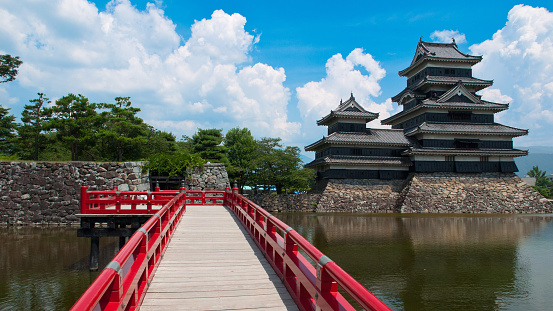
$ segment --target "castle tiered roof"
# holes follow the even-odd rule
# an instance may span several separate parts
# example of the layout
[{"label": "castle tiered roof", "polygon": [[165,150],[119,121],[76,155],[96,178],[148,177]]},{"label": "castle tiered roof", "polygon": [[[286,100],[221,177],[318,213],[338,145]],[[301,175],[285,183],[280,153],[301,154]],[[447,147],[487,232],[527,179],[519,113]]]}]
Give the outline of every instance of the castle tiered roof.
[{"label": "castle tiered roof", "polygon": [[462,82],[466,86],[471,87],[475,92],[483,89],[492,85],[494,81],[490,80],[484,80],[471,77],[465,77],[443,76],[426,76],[416,84],[409,87],[415,91],[420,89],[423,90],[431,87],[435,85],[450,85],[458,82]]},{"label": "castle tiered roof", "polygon": [[419,104],[415,105],[409,109],[406,109],[381,121],[382,124],[393,124],[403,118],[414,115],[420,110],[433,110],[440,109],[445,111],[454,110],[461,111],[465,110],[472,111],[488,111],[495,113],[508,109],[509,104],[496,103],[483,100],[477,95],[467,89],[464,82],[458,80],[455,86],[440,96],[435,98],[424,98],[426,95],[419,95],[410,90],[405,90],[396,96],[395,100],[401,105],[413,98],[418,98]]},{"label": "castle tiered roof", "polygon": [[409,67],[399,72],[399,76],[408,76],[422,67],[422,64],[432,61],[441,62],[449,62],[466,63],[469,65],[473,65],[481,61],[482,57],[480,56],[474,56],[461,52],[454,41],[448,44],[441,43],[423,42],[422,37],[417,46],[416,52]]},{"label": "castle tiered roof", "polygon": [[335,155],[331,157],[323,157],[315,160],[305,165],[305,167],[311,167],[319,165],[348,166],[354,165],[357,166],[376,166],[380,167],[383,166],[398,167],[396,166],[404,167],[408,167],[412,165],[412,163],[409,158],[403,157],[394,157],[372,156],[341,156]]},{"label": "castle tiered roof", "polygon": [[357,120],[362,121],[366,123],[378,118],[380,114],[367,111],[359,104],[355,100],[355,99],[352,93],[350,98],[344,102],[340,102],[339,106],[321,119],[317,121],[317,125],[328,125],[338,120]]},{"label": "castle tiered roof", "polygon": [[406,147],[411,145],[410,141],[404,135],[403,130],[391,129],[371,129],[364,133],[336,132],[324,137],[318,141],[305,147],[305,151],[316,151],[326,145],[345,145],[376,146],[383,146]]},{"label": "castle tiered roof", "polygon": [[528,130],[520,129],[496,123],[490,124],[464,123],[452,123],[430,122],[425,122],[405,133],[406,136],[412,136],[423,133],[461,135],[495,135],[515,137],[526,135],[528,134]]}]

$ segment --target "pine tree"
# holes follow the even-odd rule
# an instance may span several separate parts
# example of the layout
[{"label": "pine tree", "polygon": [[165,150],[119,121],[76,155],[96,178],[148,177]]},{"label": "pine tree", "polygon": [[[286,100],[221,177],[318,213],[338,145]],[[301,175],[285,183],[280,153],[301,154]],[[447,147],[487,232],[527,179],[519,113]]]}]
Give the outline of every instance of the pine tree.
[{"label": "pine tree", "polygon": [[199,154],[204,160],[209,161],[216,163],[221,163],[228,164],[228,160],[226,156],[226,148],[223,146],[221,144],[223,140],[222,130],[216,129],[198,129],[198,132],[193,135],[192,140],[193,152]]},{"label": "pine tree", "polygon": [[90,101],[82,95],[69,94],[57,100],[54,107],[47,110],[50,117],[49,126],[56,131],[57,137],[62,141],[69,143],[71,150],[71,161],[78,161],[81,146],[88,140],[93,140],[96,136],[98,119],[98,115],[96,111],[97,104],[88,102]]},{"label": "pine tree", "polygon": [[100,136],[109,141],[113,142],[117,151],[117,161],[123,161],[124,153],[132,147],[147,143],[147,126],[142,119],[135,115],[140,112],[140,108],[133,107],[129,97],[115,97],[116,104],[105,104],[103,108],[108,108],[111,110],[101,113],[102,117],[105,122],[104,127],[100,132]]},{"label": "pine tree", "polygon": [[37,93],[40,98],[29,100],[34,105],[25,105],[21,118],[23,125],[18,128],[19,139],[18,140],[18,153],[21,158],[26,159],[31,159],[37,161],[39,157],[39,151],[43,145],[45,139],[41,133],[45,130],[45,126],[48,118],[45,112],[45,106],[51,102],[48,98],[44,97],[44,93]]},{"label": "pine tree", "polygon": [[9,108],[5,108],[0,105],[0,155],[8,155],[13,153],[13,140],[15,136],[15,131],[18,125],[15,122],[15,118],[13,115],[9,115]]}]

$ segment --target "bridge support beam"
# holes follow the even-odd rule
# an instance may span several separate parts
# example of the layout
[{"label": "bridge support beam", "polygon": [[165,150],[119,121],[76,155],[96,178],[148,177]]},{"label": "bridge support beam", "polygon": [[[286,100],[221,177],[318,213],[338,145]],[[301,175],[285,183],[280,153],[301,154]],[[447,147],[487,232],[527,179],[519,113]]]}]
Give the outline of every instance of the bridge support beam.
[{"label": "bridge support beam", "polygon": [[99,245],[99,237],[91,237],[90,258],[90,271],[94,271],[98,270],[98,265]]},{"label": "bridge support beam", "polygon": [[89,267],[91,271],[96,271],[99,267],[99,251],[100,253],[99,243],[100,237],[119,237],[119,250],[123,247],[128,239],[139,228],[151,217],[151,214],[80,214],[76,216],[81,218],[81,225],[77,232],[77,237],[87,237],[91,239],[90,254],[90,265]]}]

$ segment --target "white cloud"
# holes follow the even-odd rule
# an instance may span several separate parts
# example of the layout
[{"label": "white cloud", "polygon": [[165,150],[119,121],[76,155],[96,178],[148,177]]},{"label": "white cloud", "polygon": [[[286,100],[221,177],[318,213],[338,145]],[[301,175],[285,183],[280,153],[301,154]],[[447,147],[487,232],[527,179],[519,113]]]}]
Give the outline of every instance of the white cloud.
[{"label": "white cloud", "polygon": [[506,25],[495,33],[492,38],[481,43],[470,47],[472,54],[483,55],[483,61],[474,67],[474,76],[486,79],[494,79],[493,89],[486,94],[490,96],[499,95],[509,97],[511,105],[509,111],[501,116],[501,120],[506,124],[530,129],[530,136],[516,140],[527,144],[536,144],[551,143],[553,116],[553,14],[544,8],[536,8],[524,5],[516,5],[509,11]]},{"label": "white cloud", "polygon": [[106,7],[106,11],[99,12],[95,5],[85,0],[72,0],[42,1],[22,0],[5,4],[0,10],[0,43],[10,54],[19,55],[24,62],[15,83],[32,90],[41,89],[50,97],[59,97],[71,92],[109,100],[116,96],[131,96],[133,103],[142,109],[142,117],[152,125],[181,134],[192,134],[196,126],[222,128],[239,126],[249,128],[255,136],[280,136],[285,140],[299,132],[300,124],[287,121],[287,106],[290,96],[289,90],[283,86],[286,76],[283,69],[261,64],[251,64],[250,50],[260,39],[244,30],[246,18],[237,13],[230,15],[220,10],[214,11],[211,17],[197,21],[192,25],[190,38],[183,40],[175,31],[176,25],[165,16],[160,4],[149,3],[144,11],[139,10],[128,0],[112,0]]},{"label": "white cloud", "polygon": [[337,54],[328,59],[326,66],[326,77],[317,82],[310,82],[296,89],[298,100],[298,107],[301,113],[302,119],[307,122],[318,119],[327,114],[338,105],[341,98],[345,99],[349,98],[350,93],[354,94],[357,102],[363,105],[369,105],[374,103],[370,98],[380,95],[380,88],[379,81],[385,76],[386,72],[380,65],[369,53],[364,54],[361,48],[354,49],[344,60],[341,54]]},{"label": "white cloud", "polygon": [[[0,104],[3,108],[7,108],[12,109],[15,105],[19,103],[19,102],[18,98],[10,96],[9,92],[6,90],[4,86],[0,85]],[[13,111],[9,111],[9,115],[15,115]]]},{"label": "white cloud", "polygon": [[459,44],[467,42],[466,39],[465,34],[459,33],[459,31],[457,30],[443,30],[441,31],[435,31],[430,35],[431,39],[435,42],[448,43],[452,42],[452,38],[454,38],[456,43]]},{"label": "white cloud", "polygon": [[369,53],[364,53],[362,49],[356,48],[344,59],[340,53],[333,56],[326,62],[326,76],[317,82],[312,81],[296,89],[298,100],[298,106],[303,122],[303,131],[305,138],[314,141],[319,138],[322,131],[316,129],[316,121],[338,106],[341,99],[346,100],[350,97],[350,93],[353,93],[357,102],[370,111],[380,113],[380,120],[374,121],[368,125],[372,127],[383,127],[379,124],[381,119],[389,116],[392,109],[391,99],[381,104],[376,103],[371,99],[380,95],[381,91],[379,82],[387,73]]},{"label": "white cloud", "polygon": [[513,99],[513,98],[507,95],[502,94],[500,90],[499,89],[491,88],[487,88],[485,89],[480,91],[479,94],[482,95],[482,99],[487,101],[499,103],[510,103]]}]

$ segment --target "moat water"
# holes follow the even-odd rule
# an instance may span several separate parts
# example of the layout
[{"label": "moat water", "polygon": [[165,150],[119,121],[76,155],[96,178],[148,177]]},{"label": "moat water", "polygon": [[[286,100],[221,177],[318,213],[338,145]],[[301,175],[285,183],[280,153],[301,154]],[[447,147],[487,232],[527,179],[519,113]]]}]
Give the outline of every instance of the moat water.
[{"label": "moat water", "polygon": [[[329,214],[285,213],[276,215],[294,228],[394,310],[549,310],[553,304],[553,215],[537,216],[473,216]],[[89,239],[76,237],[76,228],[0,227],[0,310],[68,310],[99,273],[88,271]],[[117,239],[101,238],[100,267],[105,266],[117,252]]]}]

